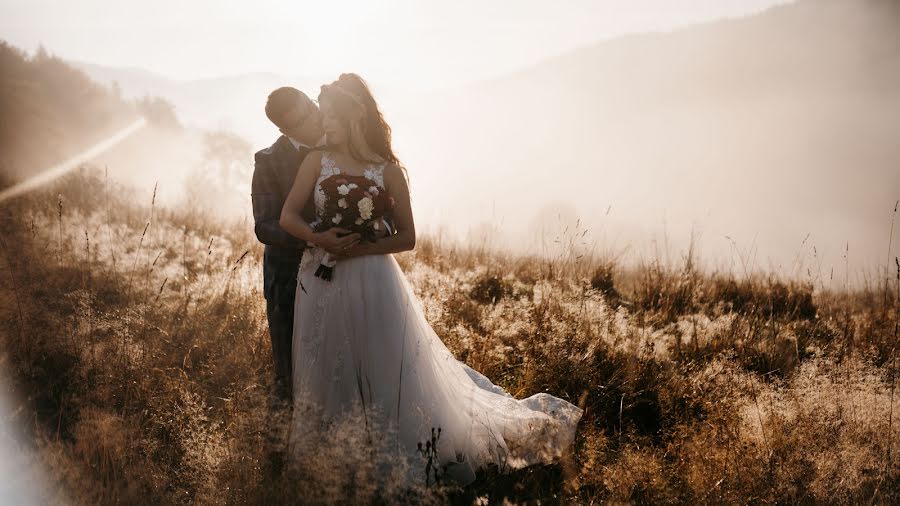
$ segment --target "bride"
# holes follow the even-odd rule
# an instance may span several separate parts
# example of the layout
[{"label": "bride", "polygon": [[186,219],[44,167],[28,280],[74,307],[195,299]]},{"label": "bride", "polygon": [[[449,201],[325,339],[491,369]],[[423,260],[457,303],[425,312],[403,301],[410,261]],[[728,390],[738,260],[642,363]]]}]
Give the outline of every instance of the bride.
[{"label": "bride", "polygon": [[[299,269],[292,352],[294,409],[292,433],[302,432],[311,424],[329,420],[351,409],[362,410],[367,425],[376,418],[393,428],[398,454],[412,462],[431,446],[432,429],[439,430],[433,468],[461,486],[475,480],[475,471],[494,463],[503,471],[556,460],[573,441],[582,410],[566,401],[542,392],[519,401],[481,374],[455,359],[429,324],[410,284],[391,254],[414,249],[416,234],[405,173],[391,149],[390,130],[364,81],[356,74],[342,74],[336,82],[323,86],[319,97],[327,139],[326,147],[305,157],[282,211],[280,223],[286,231],[318,247],[306,250]],[[339,252],[341,228],[315,232],[324,211],[325,195],[319,183],[337,173],[349,176],[363,176],[395,198],[392,220],[396,232],[373,243],[353,242],[351,247]],[[327,251],[339,255],[332,279],[326,281],[314,274]],[[309,225],[300,216],[305,205],[312,197],[319,218]]]}]

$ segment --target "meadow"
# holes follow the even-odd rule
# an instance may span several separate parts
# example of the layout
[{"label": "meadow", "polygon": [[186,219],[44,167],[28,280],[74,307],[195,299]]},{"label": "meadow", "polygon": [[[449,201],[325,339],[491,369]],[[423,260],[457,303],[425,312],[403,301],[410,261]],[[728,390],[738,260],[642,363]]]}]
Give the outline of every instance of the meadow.
[{"label": "meadow", "polygon": [[804,278],[784,279],[753,269],[733,273],[705,270],[690,251],[671,262],[655,259],[627,268],[608,256],[563,249],[555,257],[513,255],[433,237],[420,238],[416,250],[397,257],[421,299],[433,327],[456,356],[519,398],[546,391],[577,404],[585,410],[572,451],[558,465],[533,467],[508,474],[488,469],[466,490],[439,485],[408,490],[375,477],[382,470],[377,445],[349,419],[304,446],[305,461],[296,468],[279,468],[273,459],[283,415],[270,407],[271,357],[261,279],[262,248],[252,233],[252,223],[158,204],[155,195],[123,187],[107,179],[103,170],[88,166],[41,190],[0,204],[2,263],[0,282],[0,371],[15,410],[3,414],[19,432],[0,436],[16,440],[15,467],[35,470],[43,502],[80,504],[477,503],[897,504],[900,500],[900,468],[893,439],[898,416],[896,348],[900,337],[900,263],[890,266],[889,275],[860,289],[831,288]]}]

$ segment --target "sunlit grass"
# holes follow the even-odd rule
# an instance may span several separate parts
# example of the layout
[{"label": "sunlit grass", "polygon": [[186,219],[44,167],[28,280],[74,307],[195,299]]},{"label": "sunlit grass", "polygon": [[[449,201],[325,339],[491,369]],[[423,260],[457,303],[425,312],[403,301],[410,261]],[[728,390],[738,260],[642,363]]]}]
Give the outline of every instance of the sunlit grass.
[{"label": "sunlit grass", "polygon": [[2,242],[2,362],[9,388],[18,392],[22,409],[10,415],[27,439],[17,460],[47,469],[46,502],[235,504],[458,501],[688,503],[892,503],[900,499],[900,468],[897,463],[895,382],[900,306],[900,276],[868,291],[837,292],[760,274],[738,278],[699,270],[690,255],[677,267],[661,267],[659,261],[627,270],[600,256],[563,255],[554,259],[488,253],[482,248],[422,238],[415,251],[397,257],[424,305],[429,321],[455,355],[520,398],[546,390],[586,409],[573,450],[559,465],[532,467],[506,476],[488,470],[467,490],[398,487],[394,468],[351,417],[305,443],[303,465],[279,471],[276,455],[283,450],[284,415],[269,408],[271,355],[261,290],[261,250],[248,223],[232,223],[159,206],[149,194],[139,203],[135,193],[114,186],[99,171],[79,171],[36,193],[18,197],[0,207]]}]

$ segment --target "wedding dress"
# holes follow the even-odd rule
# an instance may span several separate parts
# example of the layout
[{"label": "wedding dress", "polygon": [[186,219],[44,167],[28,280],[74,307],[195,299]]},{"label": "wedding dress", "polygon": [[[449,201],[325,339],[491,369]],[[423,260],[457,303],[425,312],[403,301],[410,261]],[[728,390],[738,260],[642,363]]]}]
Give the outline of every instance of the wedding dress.
[{"label": "wedding dress", "polygon": [[[441,428],[434,463],[452,481],[464,485],[475,479],[475,471],[495,463],[502,471],[539,463],[552,464],[574,440],[576,426],[584,411],[567,401],[542,392],[520,401],[454,357],[427,322],[421,303],[392,255],[371,255],[340,260],[335,267],[333,278],[329,282],[313,275],[325,252],[315,248],[305,251],[299,270],[292,352],[294,408],[292,427],[293,438],[308,432],[310,426],[354,408],[363,410],[367,421],[376,417],[393,427],[397,453],[413,462],[422,461],[417,444],[430,442],[432,428]],[[313,193],[319,221],[323,212],[325,199],[320,183],[327,177],[341,172],[327,152],[323,154],[321,171]],[[369,166],[364,175],[383,189],[383,166]],[[420,471],[415,476],[424,481],[426,475]]]}]

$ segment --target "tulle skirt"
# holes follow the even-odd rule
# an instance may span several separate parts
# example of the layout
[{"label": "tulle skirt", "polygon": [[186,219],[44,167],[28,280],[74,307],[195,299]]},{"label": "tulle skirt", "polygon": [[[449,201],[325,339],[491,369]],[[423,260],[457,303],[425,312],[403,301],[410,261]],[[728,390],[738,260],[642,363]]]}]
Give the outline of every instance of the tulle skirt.
[{"label": "tulle skirt", "polygon": [[327,282],[313,275],[324,252],[316,249],[306,251],[299,272],[292,348],[294,409],[292,423],[292,438],[301,437],[327,421],[351,410],[362,410],[362,423],[390,428],[388,445],[420,471],[410,474],[410,479],[425,480],[423,450],[431,449],[431,441],[436,440],[436,451],[431,452],[432,468],[441,473],[445,479],[463,485],[475,480],[475,471],[495,463],[502,472],[538,463],[551,464],[572,444],[582,410],[567,401],[542,392],[520,401],[454,357],[428,323],[421,305],[393,255],[373,255],[341,260],[335,267],[333,278]]}]

